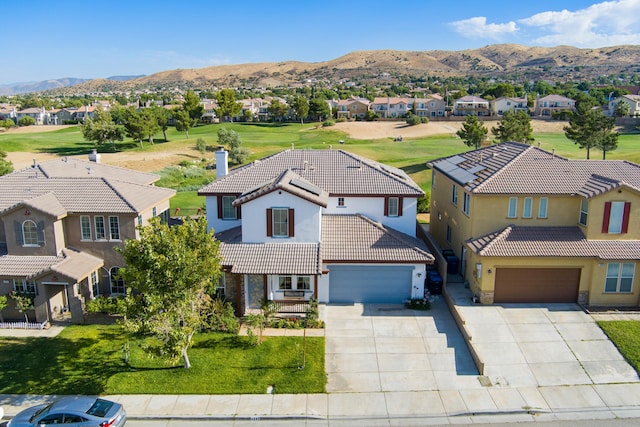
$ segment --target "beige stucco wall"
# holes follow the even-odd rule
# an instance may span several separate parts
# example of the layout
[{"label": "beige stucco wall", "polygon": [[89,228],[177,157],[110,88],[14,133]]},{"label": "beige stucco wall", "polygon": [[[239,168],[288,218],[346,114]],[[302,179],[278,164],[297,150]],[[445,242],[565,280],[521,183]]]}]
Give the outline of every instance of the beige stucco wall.
[{"label": "beige stucco wall", "polygon": [[[56,232],[61,228],[58,226],[54,226],[54,220],[51,216],[31,208],[28,209],[23,207],[6,214],[3,218],[8,253],[14,255],[35,255],[39,256],[56,255],[64,243],[64,237],[56,236]],[[25,247],[17,242],[16,233],[18,230],[22,234],[22,225],[25,220],[31,220],[37,224],[44,223],[44,229],[45,244],[37,247]],[[20,240],[23,238],[20,233]]]}]

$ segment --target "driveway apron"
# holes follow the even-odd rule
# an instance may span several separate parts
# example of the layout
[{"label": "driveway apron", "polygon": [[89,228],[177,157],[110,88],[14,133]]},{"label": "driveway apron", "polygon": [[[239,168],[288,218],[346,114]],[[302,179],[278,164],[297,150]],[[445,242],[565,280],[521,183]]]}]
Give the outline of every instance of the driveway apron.
[{"label": "driveway apron", "polygon": [[349,393],[396,392],[449,390],[481,388],[476,367],[466,344],[444,301],[438,297],[432,303],[432,309],[427,311],[410,310],[401,305],[371,304],[335,305],[331,304],[324,306],[322,316],[326,322],[325,337],[325,367],[328,375],[327,392],[332,393]]}]

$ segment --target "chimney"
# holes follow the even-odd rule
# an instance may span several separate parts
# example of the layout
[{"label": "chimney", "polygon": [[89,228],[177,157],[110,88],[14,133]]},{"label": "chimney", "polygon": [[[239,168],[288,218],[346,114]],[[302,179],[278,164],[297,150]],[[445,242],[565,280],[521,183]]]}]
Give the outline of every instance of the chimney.
[{"label": "chimney", "polygon": [[216,164],[216,178],[220,179],[228,174],[228,152],[224,148],[224,146],[219,146],[217,151],[215,152]]},{"label": "chimney", "polygon": [[37,161],[34,157],[33,162],[32,168],[36,168],[37,166]]},{"label": "chimney", "polygon": [[93,149],[91,153],[88,156],[89,161],[91,162],[100,163],[100,160],[101,156],[97,151],[96,149]]}]

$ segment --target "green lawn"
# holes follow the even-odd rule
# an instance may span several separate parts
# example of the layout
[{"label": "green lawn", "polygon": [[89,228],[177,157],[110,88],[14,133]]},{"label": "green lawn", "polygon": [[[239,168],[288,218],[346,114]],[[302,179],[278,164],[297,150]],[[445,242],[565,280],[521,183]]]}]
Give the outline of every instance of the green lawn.
[{"label": "green lawn", "polygon": [[194,345],[189,351],[192,369],[185,369],[180,366],[169,366],[161,359],[149,357],[150,352],[144,347],[149,341],[131,345],[129,365],[124,360],[124,345],[126,340],[118,326],[79,325],[66,327],[57,338],[0,338],[0,394],[227,394],[246,394],[265,393],[268,386],[273,384],[276,393],[321,393],[325,391],[326,376],[324,370],[324,338],[306,338],[306,366],[300,369],[303,353],[303,337],[267,337],[261,346],[251,346],[247,337],[215,333],[198,334],[194,339]]},{"label": "green lawn", "polygon": [[599,321],[598,324],[613,342],[624,357],[635,369],[640,375],[640,321]]}]

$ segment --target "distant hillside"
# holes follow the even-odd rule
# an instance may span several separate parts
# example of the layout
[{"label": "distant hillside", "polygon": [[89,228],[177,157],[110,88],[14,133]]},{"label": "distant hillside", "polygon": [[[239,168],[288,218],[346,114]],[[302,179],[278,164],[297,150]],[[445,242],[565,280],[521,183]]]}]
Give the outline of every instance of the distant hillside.
[{"label": "distant hillside", "polygon": [[553,81],[586,80],[603,75],[640,72],[640,46],[630,45],[591,49],[581,49],[569,46],[545,47],[532,47],[510,44],[500,44],[477,49],[458,51],[405,51],[383,50],[353,52],[330,61],[311,63],[295,61],[216,66],[197,69],[175,69],[125,81],[92,80],[69,89],[56,91],[89,93],[101,91],[166,88],[173,86],[208,89],[223,87],[270,87],[299,84],[312,81],[329,81],[334,83],[344,80],[360,81],[364,79],[374,83],[376,79],[386,80],[401,76],[483,76],[516,78],[521,81],[545,79]]},{"label": "distant hillside", "polygon": [[[0,95],[16,95],[26,93],[46,91],[75,86],[79,85],[84,82],[94,81],[90,79],[72,78],[62,78],[60,79],[55,79],[38,82],[31,82],[10,84],[0,85]],[[105,80],[116,81],[126,81],[138,78],[144,77],[144,75],[124,76],[115,76],[109,77]]]}]

